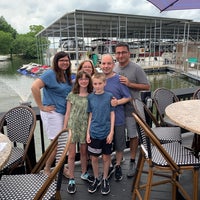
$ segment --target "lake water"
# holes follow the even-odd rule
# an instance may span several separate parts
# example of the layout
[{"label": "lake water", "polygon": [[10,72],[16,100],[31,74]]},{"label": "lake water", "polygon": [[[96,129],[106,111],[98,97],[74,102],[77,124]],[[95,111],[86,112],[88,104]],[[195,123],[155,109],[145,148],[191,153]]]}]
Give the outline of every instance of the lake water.
[{"label": "lake water", "polygon": [[[23,64],[26,64],[32,62],[38,63],[34,60],[23,60],[19,58],[17,58],[12,61],[4,62],[0,62],[0,85],[1,83],[0,92],[0,112],[4,112],[13,107],[19,105],[21,101],[26,101],[31,102],[32,107],[33,106],[37,106],[36,105],[31,94],[31,86],[34,80],[34,78],[32,77],[19,74],[17,71]],[[169,73],[155,73],[151,74],[148,74],[148,78],[150,82],[151,86],[151,91],[154,91],[156,88],[161,87],[165,87],[170,89],[183,88],[187,88],[197,86],[198,83],[194,81],[193,82],[189,81],[187,77],[181,76],[174,76]]]},{"label": "lake water", "polygon": [[1,83],[0,92],[0,103],[1,101],[0,108],[0,112],[4,112],[12,107],[19,105],[20,102],[25,101],[31,101],[33,106],[35,105],[32,97],[30,87],[31,89],[31,85],[34,80],[34,78],[22,75],[17,72],[17,69],[21,67],[23,65],[21,64],[26,64],[34,61],[28,61],[20,59],[14,59],[13,62],[9,61],[5,62],[0,62],[0,85]]},{"label": "lake water", "polygon": [[[31,86],[35,78],[19,74],[17,71],[22,65],[32,62],[38,62],[34,60],[30,61],[23,60],[18,58],[13,60],[12,62],[0,62],[0,85],[1,83],[0,92],[0,112],[5,112],[11,108],[19,105],[21,101],[31,102],[31,106],[36,106],[35,102],[31,94]],[[162,73],[155,73],[153,74],[147,75],[151,85],[151,91],[153,91],[159,87],[165,87],[170,89],[183,88],[187,88],[197,86],[197,83],[195,82],[188,81],[188,79],[183,77],[177,76],[171,76],[170,74]],[[38,147],[36,150],[36,155],[38,159],[41,154],[41,142],[39,124],[37,124],[35,134],[35,142]],[[49,141],[44,134],[45,142],[45,146],[48,145]]]}]

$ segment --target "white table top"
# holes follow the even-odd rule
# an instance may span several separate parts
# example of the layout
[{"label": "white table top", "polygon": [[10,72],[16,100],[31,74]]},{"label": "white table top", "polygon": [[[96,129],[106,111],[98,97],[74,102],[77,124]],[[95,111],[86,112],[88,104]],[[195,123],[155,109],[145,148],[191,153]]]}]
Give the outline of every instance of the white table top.
[{"label": "white table top", "polygon": [[7,136],[1,133],[0,134],[0,171],[3,167],[5,163],[6,165],[7,160],[8,160],[11,153],[12,148],[12,144]]},{"label": "white table top", "polygon": [[166,115],[174,122],[179,126],[190,131],[195,133],[200,134],[200,100],[184,100],[186,101],[181,101],[174,103],[170,104],[165,110]]}]

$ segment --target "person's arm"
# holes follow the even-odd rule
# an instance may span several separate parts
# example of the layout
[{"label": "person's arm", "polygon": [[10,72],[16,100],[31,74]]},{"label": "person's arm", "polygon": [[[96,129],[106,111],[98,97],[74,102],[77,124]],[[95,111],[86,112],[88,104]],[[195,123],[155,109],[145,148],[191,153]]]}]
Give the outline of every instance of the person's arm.
[{"label": "person's arm", "polygon": [[68,121],[70,116],[71,106],[71,101],[70,103],[68,99],[66,107],[66,111],[64,121],[63,127],[64,129],[67,128],[68,124]]},{"label": "person's arm", "polygon": [[91,111],[89,114],[88,121],[87,133],[86,138],[87,143],[90,143],[91,142],[90,135],[90,128],[92,116],[92,115]]},{"label": "person's arm", "polygon": [[45,86],[44,82],[40,79],[39,78],[35,80],[32,85],[31,90],[35,101],[39,109],[45,112],[49,112],[56,109],[55,108],[54,106],[43,106],[42,101],[41,94],[40,90]]},{"label": "person's arm", "polygon": [[117,105],[122,105],[132,100],[130,99],[132,98],[125,98],[125,97],[120,99],[116,99],[114,96],[111,101],[111,105],[114,107],[119,106]]},{"label": "person's arm", "polygon": [[40,110],[42,110],[43,106],[42,103],[41,94],[40,90],[45,86],[42,80],[40,79],[36,79],[33,83],[31,89],[34,99],[36,103]]},{"label": "person's arm", "polygon": [[133,88],[139,90],[149,90],[150,89],[150,85],[149,84],[135,83],[129,81],[127,77],[123,76],[120,76],[120,82],[130,88]]},{"label": "person's arm", "polygon": [[107,137],[107,141],[105,141],[109,144],[113,141],[114,131],[115,117],[115,113],[113,110],[110,114],[110,122],[111,120],[110,132],[108,136]]}]

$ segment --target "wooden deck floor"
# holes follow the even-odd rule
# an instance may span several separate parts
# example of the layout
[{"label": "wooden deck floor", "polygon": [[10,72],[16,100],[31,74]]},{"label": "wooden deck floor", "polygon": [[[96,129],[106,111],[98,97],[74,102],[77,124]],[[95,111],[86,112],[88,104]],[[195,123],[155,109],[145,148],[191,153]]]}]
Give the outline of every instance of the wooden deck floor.
[{"label": "wooden deck floor", "polygon": [[[123,179],[117,183],[114,179],[114,175],[110,178],[110,182],[111,192],[107,195],[102,195],[100,191],[100,187],[94,194],[91,194],[87,191],[88,187],[88,183],[80,179],[80,165],[78,164],[76,165],[75,170],[75,177],[77,188],[77,190],[75,194],[68,194],[67,189],[68,181],[67,179],[63,177],[63,179],[61,191],[61,195],[63,200],[82,200],[80,199],[87,200],[131,200],[132,193],[131,192],[133,178],[128,178],[127,179],[126,174],[128,170],[129,162],[129,152],[127,149],[124,154],[125,160],[126,161],[121,164],[123,175]],[[151,194],[151,199],[154,200],[170,200],[171,198],[171,185],[169,184],[165,184],[165,185],[153,187]],[[180,181],[184,186],[189,194],[191,194],[193,186],[192,185],[192,180],[191,173],[183,173],[185,174],[180,176]],[[189,147],[191,146],[191,142],[192,140],[193,134],[183,134],[183,144]],[[145,174],[142,179],[142,183],[144,181],[145,183]],[[101,166],[101,159],[100,161],[100,168]],[[181,200],[181,198],[176,199]],[[200,178],[199,176],[199,180],[200,182]],[[200,191],[199,189],[199,193],[200,195]]]}]

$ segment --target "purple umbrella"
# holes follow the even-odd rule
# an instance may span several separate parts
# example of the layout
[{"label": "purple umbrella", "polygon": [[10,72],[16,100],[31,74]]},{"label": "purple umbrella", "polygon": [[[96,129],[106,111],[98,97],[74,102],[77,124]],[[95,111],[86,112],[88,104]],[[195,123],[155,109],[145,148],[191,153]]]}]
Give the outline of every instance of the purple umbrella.
[{"label": "purple umbrella", "polygon": [[164,11],[177,10],[194,9],[200,9],[200,0],[146,0],[148,1],[158,8],[161,12]]}]

